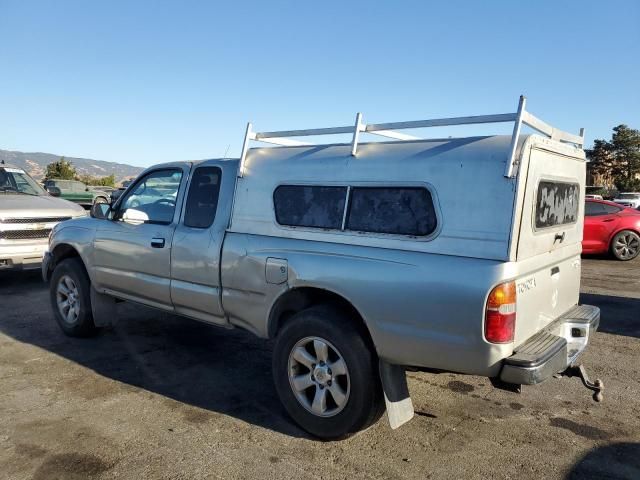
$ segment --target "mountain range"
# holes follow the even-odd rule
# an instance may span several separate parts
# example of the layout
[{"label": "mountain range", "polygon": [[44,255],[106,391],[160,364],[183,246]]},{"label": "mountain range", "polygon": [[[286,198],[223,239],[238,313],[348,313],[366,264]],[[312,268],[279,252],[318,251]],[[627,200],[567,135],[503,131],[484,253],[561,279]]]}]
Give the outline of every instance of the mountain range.
[{"label": "mountain range", "polygon": [[[65,156],[65,160],[70,161],[74,166],[79,175],[90,175],[96,177],[100,177],[114,175],[117,184],[123,180],[135,177],[144,169],[142,168],[120,163],[98,160],[82,158],[75,158]],[[28,172],[35,180],[42,180],[45,175],[47,165],[60,160],[61,155],[45,153],[30,153],[15,151],[4,150],[0,149],[0,161],[4,160],[6,164],[21,168]]]}]

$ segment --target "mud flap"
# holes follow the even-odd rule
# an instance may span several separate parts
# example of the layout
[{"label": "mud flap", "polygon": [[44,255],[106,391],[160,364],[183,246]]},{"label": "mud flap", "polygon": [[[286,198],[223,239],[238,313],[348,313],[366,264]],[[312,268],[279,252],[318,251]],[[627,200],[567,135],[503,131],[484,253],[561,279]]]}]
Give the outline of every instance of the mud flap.
[{"label": "mud flap", "polygon": [[99,293],[92,286],[90,290],[91,303],[93,320],[96,327],[114,326],[117,320],[116,307],[116,302],[113,297]]},{"label": "mud flap", "polygon": [[379,366],[380,376],[384,393],[388,419],[392,429],[398,428],[413,418],[414,414],[414,410],[411,398],[408,389],[405,371],[403,367],[396,365],[390,364],[380,359]]}]

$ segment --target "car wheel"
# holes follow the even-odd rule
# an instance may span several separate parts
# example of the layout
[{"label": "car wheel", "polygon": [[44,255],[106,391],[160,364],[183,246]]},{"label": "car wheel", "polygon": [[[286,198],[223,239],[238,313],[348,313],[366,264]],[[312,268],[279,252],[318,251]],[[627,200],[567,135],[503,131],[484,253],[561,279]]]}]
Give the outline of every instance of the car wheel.
[{"label": "car wheel", "polygon": [[377,365],[377,357],[365,339],[366,333],[341,311],[327,306],[316,306],[297,313],[285,325],[276,339],[272,366],[276,390],[286,410],[296,423],[309,433],[324,439],[342,438],[366,428],[376,422],[384,412],[384,403]]},{"label": "car wheel", "polygon": [[640,252],[640,236],[635,232],[628,230],[624,230],[615,235],[611,243],[611,252],[617,259],[625,261],[631,260],[637,257]]},{"label": "car wheel", "polygon": [[54,269],[50,282],[50,299],[56,320],[65,334],[75,337],[88,337],[96,334],[98,330],[93,321],[90,296],[90,280],[81,261],[75,257],[61,261]]},{"label": "car wheel", "polygon": [[93,203],[96,204],[107,204],[108,202],[108,200],[104,197],[96,197]]}]

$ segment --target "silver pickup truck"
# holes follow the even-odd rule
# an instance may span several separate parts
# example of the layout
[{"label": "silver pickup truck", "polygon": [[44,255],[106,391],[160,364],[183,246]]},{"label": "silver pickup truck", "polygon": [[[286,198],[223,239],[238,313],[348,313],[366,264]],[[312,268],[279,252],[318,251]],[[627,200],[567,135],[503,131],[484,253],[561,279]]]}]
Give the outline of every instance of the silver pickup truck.
[{"label": "silver pickup truck", "polygon": [[[90,218],[65,222],[53,230],[43,267],[56,320],[67,335],[88,336],[117,319],[116,299],[135,302],[226,328],[241,327],[260,337],[275,339],[272,368],[276,389],[288,413],[304,430],[323,438],[339,438],[370,426],[386,409],[394,429],[414,415],[404,373],[406,368],[454,372],[491,377],[509,385],[536,384],[574,365],[599,325],[599,309],[579,303],[585,172],[583,137],[556,130],[527,112],[522,98],[517,113],[382,124],[364,124],[359,114],[354,126],[258,133],[248,124],[240,159],[162,164],[146,169],[113,205],[95,205]],[[399,130],[424,127],[513,121],[514,135],[422,140]],[[349,133],[350,143],[309,146],[294,137]],[[364,134],[388,137],[391,141],[361,143]],[[279,147],[249,148],[251,141],[276,143]],[[519,134],[522,126],[532,127],[543,135]]]}]

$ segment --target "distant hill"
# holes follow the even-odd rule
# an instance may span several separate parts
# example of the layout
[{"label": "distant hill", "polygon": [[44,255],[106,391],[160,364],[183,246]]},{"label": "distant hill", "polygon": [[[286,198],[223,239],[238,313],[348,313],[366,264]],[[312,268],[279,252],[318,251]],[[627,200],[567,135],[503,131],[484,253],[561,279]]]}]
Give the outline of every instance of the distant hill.
[{"label": "distant hill", "polygon": [[[114,174],[117,184],[123,180],[136,176],[144,169],[139,167],[119,163],[90,159],[69,157],[65,156],[65,159],[73,163],[79,175],[89,175],[97,177],[108,176]],[[4,160],[7,163],[23,169],[28,172],[31,176],[37,180],[43,179],[45,174],[47,165],[60,159],[61,155],[45,153],[29,153],[14,151],[0,150],[0,160]]]}]

